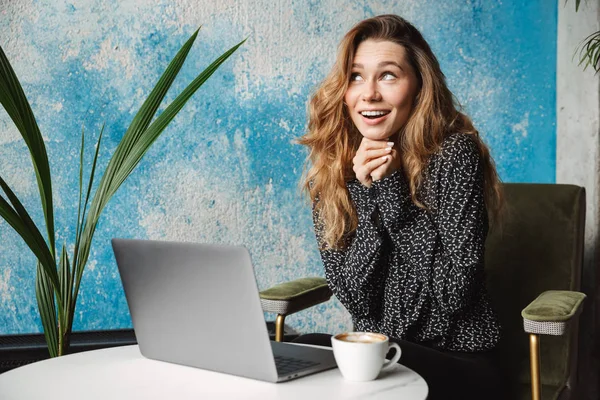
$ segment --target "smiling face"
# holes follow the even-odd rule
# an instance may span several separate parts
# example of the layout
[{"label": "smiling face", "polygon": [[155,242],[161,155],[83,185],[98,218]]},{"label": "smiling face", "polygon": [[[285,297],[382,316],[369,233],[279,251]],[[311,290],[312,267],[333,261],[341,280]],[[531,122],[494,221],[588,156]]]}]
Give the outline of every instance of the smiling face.
[{"label": "smiling face", "polygon": [[363,136],[373,140],[387,140],[397,134],[407,121],[413,106],[414,100],[418,91],[418,80],[414,70],[408,61],[404,47],[393,42],[368,39],[359,44],[352,62],[352,71],[349,85],[344,97],[351,118],[358,130]]}]

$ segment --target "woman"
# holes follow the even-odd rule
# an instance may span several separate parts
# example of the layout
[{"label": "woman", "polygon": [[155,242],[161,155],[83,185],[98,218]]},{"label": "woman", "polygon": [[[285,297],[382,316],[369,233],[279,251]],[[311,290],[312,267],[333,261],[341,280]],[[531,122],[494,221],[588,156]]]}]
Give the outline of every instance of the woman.
[{"label": "woman", "polygon": [[[356,331],[381,332],[398,342],[404,351],[400,362],[419,372],[429,384],[431,399],[500,398],[501,379],[496,367],[493,350],[500,339],[499,327],[484,284],[484,245],[488,227],[488,211],[493,218],[498,214],[501,203],[500,183],[488,150],[467,116],[457,110],[436,58],[425,40],[415,27],[398,16],[384,15],[362,21],[349,31],[342,40],[336,64],[310,101],[308,133],[299,141],[310,149],[310,165],[304,186],[313,202],[314,223],[327,280],[335,295],[351,314]],[[328,345],[328,335],[305,335],[298,341]]]}]

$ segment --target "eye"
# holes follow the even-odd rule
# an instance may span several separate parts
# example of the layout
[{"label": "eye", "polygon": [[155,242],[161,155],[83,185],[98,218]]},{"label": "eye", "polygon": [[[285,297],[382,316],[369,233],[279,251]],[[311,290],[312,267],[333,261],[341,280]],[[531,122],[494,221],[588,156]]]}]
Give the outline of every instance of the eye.
[{"label": "eye", "polygon": [[391,80],[396,79],[396,75],[391,72],[384,72],[381,79],[384,80]]},{"label": "eye", "polygon": [[350,77],[350,81],[352,82],[357,81],[361,81],[363,80],[360,74],[358,73],[352,73]]}]

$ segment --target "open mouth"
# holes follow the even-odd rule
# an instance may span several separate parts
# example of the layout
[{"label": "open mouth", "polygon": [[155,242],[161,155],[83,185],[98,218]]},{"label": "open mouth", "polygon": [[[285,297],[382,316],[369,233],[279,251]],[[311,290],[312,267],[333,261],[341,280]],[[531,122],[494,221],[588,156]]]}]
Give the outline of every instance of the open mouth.
[{"label": "open mouth", "polygon": [[390,111],[388,110],[383,110],[379,111],[364,111],[360,112],[361,115],[366,118],[370,119],[374,119],[379,118],[386,115],[390,113]]}]

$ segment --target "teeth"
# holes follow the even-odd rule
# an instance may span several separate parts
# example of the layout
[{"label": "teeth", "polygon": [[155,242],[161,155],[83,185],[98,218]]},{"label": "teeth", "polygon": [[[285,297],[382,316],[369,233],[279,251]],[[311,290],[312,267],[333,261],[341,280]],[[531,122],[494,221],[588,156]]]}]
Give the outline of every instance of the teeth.
[{"label": "teeth", "polygon": [[361,115],[366,116],[380,116],[385,115],[389,112],[387,111],[365,111],[361,112]]}]

